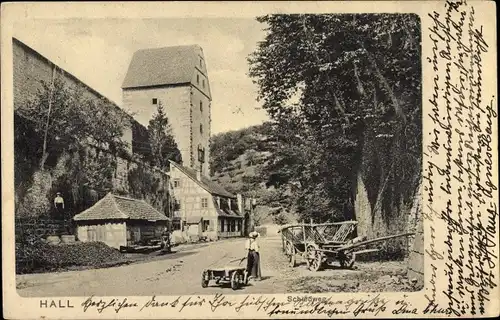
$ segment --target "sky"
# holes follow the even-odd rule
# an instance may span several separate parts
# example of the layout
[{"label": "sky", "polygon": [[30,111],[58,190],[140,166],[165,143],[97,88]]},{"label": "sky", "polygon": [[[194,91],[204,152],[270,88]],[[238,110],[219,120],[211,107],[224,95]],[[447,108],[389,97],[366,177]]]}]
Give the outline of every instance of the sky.
[{"label": "sky", "polygon": [[120,106],[122,101],[121,86],[134,51],[141,49],[181,45],[199,44],[203,49],[212,93],[212,134],[234,130],[261,123],[269,118],[257,100],[257,87],[248,76],[247,56],[256,49],[257,42],[263,40],[265,34],[263,30],[264,26],[254,19],[244,18],[177,18],[155,19],[108,19],[89,19],[31,20],[16,24],[14,28],[14,36],[87,84]]}]

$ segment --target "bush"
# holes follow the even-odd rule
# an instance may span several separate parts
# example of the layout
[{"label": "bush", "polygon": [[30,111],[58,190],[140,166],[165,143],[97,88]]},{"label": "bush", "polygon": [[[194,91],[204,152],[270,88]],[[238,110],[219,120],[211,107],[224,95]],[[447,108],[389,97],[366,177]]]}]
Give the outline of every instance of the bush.
[{"label": "bush", "polygon": [[274,222],[279,225],[283,225],[288,223],[290,222],[288,218],[285,213],[282,212],[280,213],[274,217]]},{"label": "bush", "polygon": [[74,266],[92,266],[97,267],[113,263],[119,262],[125,258],[118,250],[112,248],[101,242],[78,243],[72,244],[49,245],[38,239],[33,239],[20,243],[16,243],[16,273],[20,274],[25,273],[31,273],[55,271]]},{"label": "bush", "polygon": [[267,235],[267,227],[255,227],[255,231],[262,237],[266,237]]}]

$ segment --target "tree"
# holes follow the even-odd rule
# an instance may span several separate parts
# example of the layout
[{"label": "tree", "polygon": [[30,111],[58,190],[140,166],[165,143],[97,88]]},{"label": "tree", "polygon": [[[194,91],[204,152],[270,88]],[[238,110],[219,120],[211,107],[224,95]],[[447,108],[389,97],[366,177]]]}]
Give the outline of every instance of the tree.
[{"label": "tree", "polygon": [[163,169],[169,167],[169,159],[178,163],[182,162],[181,154],[172,134],[172,130],[162,104],[160,100],[158,103],[157,110],[153,117],[150,121],[148,126],[149,142],[151,148],[150,159],[151,164]]},{"label": "tree", "polygon": [[121,139],[127,118],[125,114],[116,110],[115,106],[105,99],[98,100],[84,96],[84,88],[79,86],[75,87],[68,86],[60,76],[55,75],[50,83],[41,81],[41,87],[33,99],[17,111],[21,116],[29,120],[34,127],[35,132],[39,134],[42,139],[37,152],[39,159],[39,167],[43,172],[47,160],[52,152],[59,152],[70,147],[87,143],[91,143],[106,148],[116,148],[123,147],[124,143]]},{"label": "tree", "polygon": [[[20,161],[29,163],[29,167],[38,164],[38,170],[30,170],[32,184],[23,194],[23,198],[18,207],[20,214],[30,214],[38,216],[47,212],[51,206],[50,195],[52,187],[58,184],[73,189],[84,185],[91,189],[109,188],[110,181],[114,167],[112,158],[109,154],[118,149],[124,148],[125,144],[122,140],[123,129],[128,125],[128,116],[105,98],[97,99],[87,94],[86,89],[80,86],[69,86],[55,68],[50,82],[41,82],[40,88],[30,101],[16,110],[16,126],[22,125],[21,129],[16,129],[16,151],[22,149],[28,159],[24,160],[16,157],[16,164]],[[62,154],[83,154],[89,146],[107,151],[107,156],[93,159],[86,157],[72,157],[73,163],[56,168]]]},{"label": "tree", "polygon": [[267,25],[267,35],[249,59],[251,76],[259,87],[259,99],[263,101],[263,107],[276,123],[274,134],[278,147],[274,159],[266,169],[272,184],[295,184],[295,205],[305,215],[319,215],[330,212],[321,219],[334,219],[337,215],[352,216],[352,209],[348,209],[353,196],[351,187],[354,175],[362,168],[370,168],[371,172],[363,172],[371,181],[374,206],[381,205],[383,199],[392,193],[403,196],[411,194],[420,173],[421,110],[420,31],[419,19],[416,15],[402,14],[321,15],[278,15],[259,16],[258,21]]}]

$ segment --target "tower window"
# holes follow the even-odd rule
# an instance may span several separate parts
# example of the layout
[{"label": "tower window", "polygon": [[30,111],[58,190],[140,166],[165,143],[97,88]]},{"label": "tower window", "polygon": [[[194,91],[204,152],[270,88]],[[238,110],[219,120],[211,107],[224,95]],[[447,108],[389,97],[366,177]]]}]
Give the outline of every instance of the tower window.
[{"label": "tower window", "polygon": [[202,60],[201,58],[200,60],[200,67],[202,68],[203,67]]},{"label": "tower window", "polygon": [[199,105],[200,107],[200,111],[203,111],[203,104],[201,100]]},{"label": "tower window", "polygon": [[198,160],[199,162],[204,163],[205,161],[205,149],[200,146],[202,145],[199,145],[198,150]]},{"label": "tower window", "polygon": [[152,98],[152,103],[153,105],[157,105],[158,103],[158,99],[156,98]]},{"label": "tower window", "polygon": [[174,188],[176,188],[180,187],[180,179],[174,179]]},{"label": "tower window", "polygon": [[197,84],[199,84],[200,80],[200,78],[198,74],[197,75]]},{"label": "tower window", "polygon": [[203,126],[204,125],[200,124],[200,134],[203,134]]},{"label": "tower window", "polygon": [[202,83],[202,87],[205,88],[205,81],[203,78]]}]

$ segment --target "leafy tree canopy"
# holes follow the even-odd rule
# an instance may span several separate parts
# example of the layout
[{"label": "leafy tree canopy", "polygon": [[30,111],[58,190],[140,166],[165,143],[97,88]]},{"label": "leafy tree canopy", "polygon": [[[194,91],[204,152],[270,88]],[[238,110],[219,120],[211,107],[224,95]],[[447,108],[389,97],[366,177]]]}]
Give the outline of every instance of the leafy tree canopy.
[{"label": "leafy tree canopy", "polygon": [[170,160],[180,163],[182,162],[181,154],[173,136],[170,124],[161,101],[159,101],[156,112],[153,117],[149,122],[148,129],[150,149],[151,149],[149,162],[156,166],[163,169],[168,168]]},{"label": "leafy tree canopy", "polygon": [[45,162],[50,153],[66,149],[71,146],[79,145],[85,142],[90,142],[101,147],[114,149],[126,146],[122,140],[123,130],[128,124],[128,117],[124,112],[118,111],[116,107],[105,99],[98,100],[85,94],[85,89],[80,86],[69,86],[58,74],[51,83],[41,81],[41,87],[33,99],[17,111],[20,115],[30,121],[42,142],[36,145],[40,148],[36,152],[40,160],[40,168],[44,170]]},{"label": "leafy tree canopy", "polygon": [[374,171],[365,173],[373,181],[374,199],[379,199],[386,192],[389,178],[397,194],[412,189],[411,181],[419,172],[420,163],[421,117],[420,24],[417,16],[405,14],[313,15],[278,15],[259,16],[258,21],[266,25],[267,34],[254,53],[249,56],[250,74],[259,88],[259,98],[263,103],[263,107],[274,121],[273,136],[276,140],[274,156],[265,171],[270,183],[277,186],[285,184],[292,185],[294,190],[294,206],[305,217],[318,217],[320,221],[352,217],[353,178],[363,162]]}]

